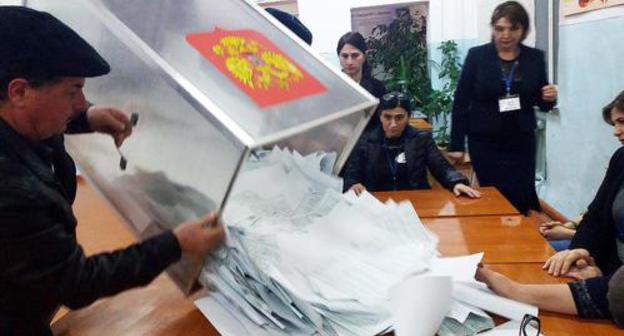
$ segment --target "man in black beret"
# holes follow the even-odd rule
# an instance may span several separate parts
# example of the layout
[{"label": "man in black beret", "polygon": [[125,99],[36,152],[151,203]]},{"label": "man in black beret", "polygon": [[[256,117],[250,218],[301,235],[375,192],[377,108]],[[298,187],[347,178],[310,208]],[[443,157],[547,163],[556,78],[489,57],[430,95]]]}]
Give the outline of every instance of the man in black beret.
[{"label": "man in black beret", "polygon": [[18,6],[0,6],[0,335],[50,335],[49,322],[61,304],[74,309],[86,306],[101,297],[112,295],[129,288],[147,284],[169,265],[179,259],[182,253],[203,253],[217,245],[223,236],[223,228],[217,225],[214,214],[178,226],[173,232],[169,231],[122,250],[86,257],[76,241],[76,221],[71,207],[76,194],[75,166],[63,145],[63,133],[101,132],[111,135],[118,147],[130,134],[132,126],[124,113],[114,108],[89,106],[82,91],[86,77],[100,76],[109,72],[110,66],[92,47],[71,29],[49,14]]}]

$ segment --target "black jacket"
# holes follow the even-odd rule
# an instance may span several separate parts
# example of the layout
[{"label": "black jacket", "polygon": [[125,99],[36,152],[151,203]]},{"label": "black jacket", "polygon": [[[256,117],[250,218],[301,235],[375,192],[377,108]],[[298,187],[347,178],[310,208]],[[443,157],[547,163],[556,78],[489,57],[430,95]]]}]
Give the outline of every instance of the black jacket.
[{"label": "black jacket", "polygon": [[[50,335],[49,322],[61,304],[74,309],[86,306],[101,297],[115,294],[129,288],[147,284],[169,265],[180,258],[181,253],[179,244],[173,233],[168,232],[122,250],[86,257],[76,239],[76,221],[72,209],[76,188],[75,166],[71,157],[65,152],[62,134],[36,144],[31,143],[0,119],[0,335]],[[87,125],[84,114],[72,124],[70,130],[77,131],[77,125]]]},{"label": "black jacket", "polygon": [[[465,151],[465,135],[474,133],[496,135],[503,131],[503,117],[499,110],[498,99],[506,93],[500,62],[494,43],[490,43],[469,49],[455,94],[452,116],[451,143],[450,151]],[[537,125],[533,108],[537,106],[544,111],[551,110],[555,103],[544,102],[541,97],[541,88],[547,84],[546,70],[543,51],[520,45],[521,52],[518,58],[518,71],[522,78],[520,86],[511,92],[520,94],[522,110],[518,114],[517,131],[526,132],[533,131]]]},{"label": "black jacket", "polygon": [[616,228],[612,213],[612,208],[614,200],[624,181],[624,146],[615,152],[611,159],[604,179],[594,199],[590,204],[587,212],[584,216],[571,242],[570,249],[579,248],[587,249],[591,255],[596,261],[597,265],[605,275],[610,275],[616,271],[622,264],[617,253],[616,236]]},{"label": "black jacket", "polygon": [[386,89],[382,82],[374,78],[370,75],[363,76],[359,84],[364,88],[370,93],[377,98],[380,99],[386,94]]},{"label": "black jacket", "polygon": [[[359,84],[374,96],[379,99],[380,99],[386,94],[386,90],[382,82],[376,79],[369,75],[365,75],[361,80]],[[379,114],[376,112],[369,120],[365,128],[365,131],[369,131],[373,129],[381,126],[379,118]]]},{"label": "black jacket", "polygon": [[[446,189],[451,189],[458,183],[468,184],[468,180],[462,174],[455,170],[441,154],[434,141],[431,132],[418,130],[408,125],[404,130],[405,142],[405,151],[409,185],[413,189],[430,189],[427,177],[427,168]],[[383,149],[384,143],[384,135],[381,128],[376,128],[361,137],[347,164],[344,176],[344,187],[347,191],[353,184],[361,183],[370,191],[381,191],[378,186],[380,182],[377,162],[385,160]]]}]

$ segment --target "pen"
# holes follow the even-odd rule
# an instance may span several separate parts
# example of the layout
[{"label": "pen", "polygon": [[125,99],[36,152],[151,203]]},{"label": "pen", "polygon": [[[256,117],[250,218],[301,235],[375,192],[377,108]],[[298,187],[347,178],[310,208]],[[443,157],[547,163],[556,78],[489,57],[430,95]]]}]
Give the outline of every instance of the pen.
[{"label": "pen", "polygon": [[[116,146],[116,149],[120,157],[120,159],[119,166],[122,171],[125,171],[127,166],[127,160],[120,150],[120,148]],[[130,120],[130,124],[134,127],[137,125],[138,121],[138,113],[132,113],[131,116]]]}]

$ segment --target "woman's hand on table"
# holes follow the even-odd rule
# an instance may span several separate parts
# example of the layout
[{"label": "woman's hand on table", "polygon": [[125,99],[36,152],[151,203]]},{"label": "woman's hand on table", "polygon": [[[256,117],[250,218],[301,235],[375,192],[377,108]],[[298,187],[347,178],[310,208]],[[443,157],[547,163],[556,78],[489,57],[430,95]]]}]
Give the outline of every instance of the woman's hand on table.
[{"label": "woman's hand on table", "polygon": [[458,197],[463,194],[471,198],[480,198],[482,194],[478,191],[462,183],[457,183],[453,188],[453,193],[454,193],[456,197]]},{"label": "woman's hand on table", "polygon": [[574,249],[570,250],[564,250],[557,253],[548,259],[545,263],[542,268],[546,270],[550,274],[554,276],[564,276],[574,267],[581,269],[585,267],[595,265],[595,262],[586,249]]},{"label": "woman's hand on table", "polygon": [[551,240],[556,240],[571,239],[574,235],[576,231],[567,227],[563,223],[556,221],[551,221],[553,222],[548,222],[540,224],[539,231],[546,239]]}]

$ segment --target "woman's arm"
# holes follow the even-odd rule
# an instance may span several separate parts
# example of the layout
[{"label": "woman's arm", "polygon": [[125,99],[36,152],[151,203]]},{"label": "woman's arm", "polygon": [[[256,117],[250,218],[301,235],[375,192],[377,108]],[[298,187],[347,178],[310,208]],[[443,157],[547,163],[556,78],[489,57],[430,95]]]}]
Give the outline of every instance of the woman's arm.
[{"label": "woman's arm", "polygon": [[[550,86],[549,85],[547,74],[547,70],[545,61],[545,57],[543,51],[535,49],[538,53],[537,58],[537,66],[536,71],[540,71],[539,93],[537,97],[538,99],[537,104],[541,111],[548,111],[552,110],[556,103],[556,87]],[[553,102],[552,100],[546,101],[544,98],[543,89],[547,86],[549,91],[555,90],[555,99]]]},{"label": "woman's arm", "polygon": [[497,294],[504,297],[536,306],[540,309],[548,311],[573,315],[577,315],[577,311],[571,289],[567,284],[549,284],[531,285],[521,284],[514,281],[499,273],[483,268],[478,268],[476,276],[477,280],[484,282],[493,291]]},{"label": "woman's arm", "polygon": [[425,138],[423,142],[426,150],[426,164],[428,169],[440,184],[445,188],[452,191],[457,184],[463,184],[467,186],[469,183],[468,179],[454,168],[442,154],[435,143],[431,134],[428,132],[423,135]]},{"label": "woman's arm", "polygon": [[344,171],[344,180],[343,191],[347,191],[353,186],[357,184],[362,185],[365,189],[364,180],[364,176],[365,164],[370,164],[366,158],[367,154],[366,151],[367,147],[364,142],[365,141],[360,140],[351,154],[346,164]]}]

